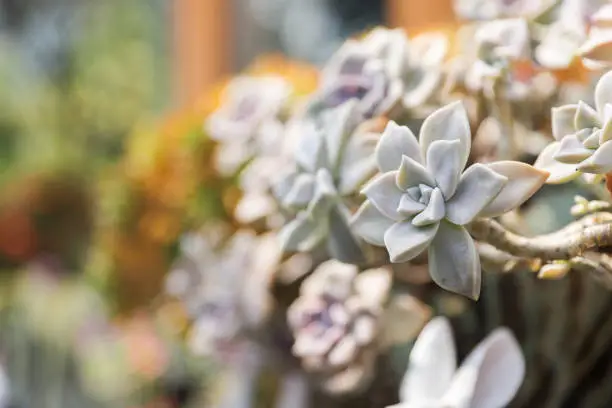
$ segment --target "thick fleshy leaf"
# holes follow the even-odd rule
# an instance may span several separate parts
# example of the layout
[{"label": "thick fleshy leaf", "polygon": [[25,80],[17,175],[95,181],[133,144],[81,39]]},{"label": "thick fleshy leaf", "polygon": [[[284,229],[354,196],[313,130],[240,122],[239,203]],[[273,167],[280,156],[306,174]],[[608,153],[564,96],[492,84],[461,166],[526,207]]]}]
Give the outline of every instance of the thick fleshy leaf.
[{"label": "thick fleshy leaf", "polygon": [[585,128],[578,131],[573,135],[569,136],[574,136],[582,143],[584,143],[593,133],[597,131],[593,128]]},{"label": "thick fleshy leaf", "polygon": [[427,167],[429,171],[434,177],[444,197],[448,199],[455,193],[463,168],[461,167],[461,143],[457,140],[439,140],[432,143],[427,152]]},{"label": "thick fleshy leaf", "polygon": [[448,38],[444,34],[432,32],[419,35],[413,38],[410,44],[411,57],[419,63],[425,66],[434,68],[439,66],[444,60],[448,52],[449,44]]},{"label": "thick fleshy leaf", "polygon": [[412,224],[416,226],[420,227],[436,223],[444,217],[445,213],[445,205],[444,198],[440,189],[436,188],[432,190],[431,196],[428,203],[426,208],[422,212],[412,219]]},{"label": "thick fleshy leaf", "polygon": [[393,281],[391,272],[387,269],[383,268],[367,269],[356,276],[354,283],[354,290],[360,297],[370,305],[382,305],[387,299]]},{"label": "thick fleshy leaf", "polygon": [[388,29],[375,29],[363,40],[363,45],[368,47],[373,53],[384,62],[385,69],[391,77],[396,77],[400,76],[404,69],[406,63],[408,48],[408,39],[403,29]]},{"label": "thick fleshy leaf", "polygon": [[272,193],[280,202],[286,196],[293,186],[297,177],[301,174],[294,169],[281,173],[272,183]]},{"label": "thick fleshy leaf", "polygon": [[485,165],[492,170],[508,179],[500,193],[480,212],[479,216],[486,217],[493,217],[498,216],[515,208],[521,205],[540,189],[550,175],[549,171],[540,170],[522,162],[510,161],[500,161]]},{"label": "thick fleshy leaf", "polygon": [[388,229],[384,237],[385,245],[389,253],[391,263],[400,263],[409,261],[424,251],[428,246],[436,234],[438,227],[438,223],[423,227],[416,227],[409,221],[403,221],[395,224]]},{"label": "thick fleshy leaf", "polygon": [[582,129],[587,128],[600,127],[601,123],[598,117],[598,112],[582,101],[579,101],[577,111],[574,120],[574,125],[575,129]]},{"label": "thick fleshy leaf", "polygon": [[590,61],[601,64],[605,66],[610,66],[612,63],[612,35],[609,34],[604,36],[600,36],[596,38],[592,38],[582,45],[578,51],[581,57]]},{"label": "thick fleshy leaf", "polygon": [[552,133],[554,138],[559,141],[566,136],[574,133],[577,131],[574,127],[575,119],[578,108],[577,104],[565,105],[561,107],[552,108]]},{"label": "thick fleshy leaf", "polygon": [[380,246],[384,246],[384,234],[395,222],[382,214],[369,200],[366,200],[352,218],[350,224],[354,232],[361,237],[367,242],[373,245]]},{"label": "thick fleshy leaf", "polygon": [[444,289],[477,300],[480,294],[481,284],[481,275],[480,258],[472,238],[464,227],[442,221],[436,235],[429,248],[429,270],[433,281]]},{"label": "thick fleshy leaf", "polygon": [[234,212],[234,216],[240,223],[249,224],[255,222],[269,215],[272,215],[277,209],[277,204],[274,198],[267,194],[256,192],[252,193],[245,193],[236,206]]},{"label": "thick fleshy leaf", "polygon": [[582,162],[577,166],[577,170],[587,173],[598,174],[604,174],[612,171],[612,141],[607,141],[602,145],[587,159]]},{"label": "thick fleshy leaf", "polygon": [[423,329],[419,335],[411,351],[407,369],[400,387],[400,401],[407,406],[420,406],[419,403],[424,402],[439,401],[450,386],[457,367],[455,346],[450,323],[445,317],[435,317]]},{"label": "thick fleshy leaf", "polygon": [[313,198],[315,182],[315,175],[307,173],[302,173],[297,176],[292,187],[283,199],[282,204],[284,208],[304,208],[311,200]]},{"label": "thick fleshy leaf", "polygon": [[330,208],[329,219],[329,235],[327,238],[327,248],[330,256],[340,261],[350,263],[358,264],[364,261],[363,252],[355,236],[349,227],[349,211],[342,205],[338,205]]},{"label": "thick fleshy leaf", "polygon": [[396,184],[397,171],[391,171],[377,176],[364,187],[361,193],[367,196],[375,207],[388,218],[398,221],[405,219],[397,210],[403,193]]},{"label": "thick fleshy leaf", "polygon": [[400,201],[398,208],[398,212],[406,216],[407,217],[412,216],[419,213],[425,209],[426,205],[418,201],[416,201],[408,194],[403,194]]},{"label": "thick fleshy leaf", "polygon": [[596,108],[599,113],[603,114],[605,109],[605,105],[612,103],[612,71],[609,71],[600,78],[595,89],[595,98]]},{"label": "thick fleshy leaf", "polygon": [[363,117],[370,118],[376,116],[380,111],[380,107],[381,103],[385,98],[389,82],[389,79],[384,71],[384,67],[382,61],[378,60],[370,60],[365,66],[363,72],[363,77],[359,78],[355,85],[348,83],[343,85],[342,93],[347,93],[354,89],[362,89],[367,90],[361,94],[357,96],[359,112]]},{"label": "thick fleshy leaf", "polygon": [[418,142],[415,136],[409,128],[405,126],[400,126],[393,121],[389,121],[376,147],[375,153],[378,166],[381,172],[386,172],[396,170],[400,167],[403,156],[407,156],[420,163],[423,163],[423,159]]},{"label": "thick fleshy leaf", "polygon": [[[612,118],[606,120],[600,134],[599,144],[601,145],[607,141],[612,140]],[[609,110],[612,115],[612,105],[606,105],[606,110]]]},{"label": "thick fleshy leaf", "polygon": [[461,156],[460,167],[463,168],[467,162],[471,147],[471,134],[468,117],[462,102],[458,101],[447,105],[437,110],[424,120],[420,133],[420,143],[422,155],[426,158],[428,149],[433,142],[437,140],[458,140],[461,144]]},{"label": "thick fleshy leaf", "polygon": [[428,102],[432,97],[439,86],[443,78],[442,73],[440,69],[423,67],[414,68],[405,81],[405,88],[402,100],[404,106],[409,109],[414,109]]},{"label": "thick fleshy leaf", "polygon": [[495,330],[476,347],[463,362],[457,372],[450,388],[443,400],[444,403],[451,403],[453,407],[464,408],[479,408],[502,407],[507,406],[512,400],[522,384],[525,374],[525,361],[520,346],[510,331],[504,327]]},{"label": "thick fleshy leaf", "polygon": [[546,182],[548,184],[560,184],[568,182],[578,177],[581,173],[576,170],[576,165],[561,163],[554,159],[559,147],[559,142],[553,142],[546,147],[540,154],[534,164],[534,167],[549,172],[550,174]]},{"label": "thick fleshy leaf", "polygon": [[308,216],[306,212],[300,212],[296,218],[287,224],[280,230],[278,235],[283,251],[296,251],[303,252],[310,251],[320,243],[328,232],[328,226],[326,220],[323,222],[318,222]]},{"label": "thick fleshy leaf", "polygon": [[459,225],[464,225],[472,221],[501,191],[508,179],[482,164],[476,163],[468,168],[462,175],[455,194],[446,204],[446,218],[453,223]]},{"label": "thick fleshy leaf", "polygon": [[326,144],[330,170],[335,171],[340,162],[341,154],[347,141],[358,122],[357,100],[351,99],[337,108],[326,112],[325,121],[324,139]]},{"label": "thick fleshy leaf", "polygon": [[593,132],[584,140],[582,142],[584,147],[588,149],[596,149],[599,147],[600,143],[601,135],[602,131],[601,129]]},{"label": "thick fleshy leaf", "polygon": [[584,40],[584,31],[582,24],[579,26],[570,25],[565,21],[558,20],[547,29],[540,43],[535,50],[535,57],[538,63],[549,69],[558,70],[563,69],[567,69],[575,58],[576,50]]},{"label": "thick fleshy leaf", "polygon": [[475,35],[476,43],[488,54],[483,57],[487,58],[510,60],[520,60],[528,57],[529,49],[529,28],[525,19],[515,18],[509,19],[501,19],[488,22],[480,26]]},{"label": "thick fleshy leaf", "polygon": [[299,166],[308,172],[315,173],[317,169],[327,167],[329,162],[327,148],[324,140],[324,136],[321,129],[315,129],[313,124],[303,125],[309,129],[301,134],[297,143],[295,151],[295,159]]},{"label": "thick fleshy leaf", "polygon": [[347,195],[356,191],[376,173],[376,163],[374,155],[375,148],[380,138],[379,135],[372,133],[354,134],[349,141],[344,152],[339,170],[339,182],[338,189],[341,195]]},{"label": "thick fleshy leaf", "polygon": [[337,193],[333,184],[333,180],[327,169],[319,169],[316,175],[315,182],[315,187],[313,197],[305,211],[314,219],[326,217],[330,208],[337,202],[338,198]]},{"label": "thick fleshy leaf", "polygon": [[554,157],[554,159],[562,163],[571,164],[577,164],[590,156],[593,152],[593,151],[584,147],[582,142],[578,139],[578,135],[568,135],[561,140],[558,150]]},{"label": "thick fleshy leaf", "polygon": [[398,187],[402,190],[406,190],[412,187],[416,187],[422,184],[430,186],[435,186],[435,180],[426,168],[408,156],[402,156],[402,161],[398,171],[397,172],[396,182]]}]

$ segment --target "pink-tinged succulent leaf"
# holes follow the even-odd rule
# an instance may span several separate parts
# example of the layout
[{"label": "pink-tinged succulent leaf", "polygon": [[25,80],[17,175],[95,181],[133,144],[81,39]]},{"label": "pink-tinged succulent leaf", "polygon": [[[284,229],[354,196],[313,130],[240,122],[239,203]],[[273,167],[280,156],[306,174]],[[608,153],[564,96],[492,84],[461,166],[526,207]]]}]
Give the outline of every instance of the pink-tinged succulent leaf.
[{"label": "pink-tinged succulent leaf", "polygon": [[485,217],[495,217],[518,207],[526,201],[541,188],[546,181],[550,174],[548,171],[540,170],[534,167],[524,163],[512,161],[500,161],[486,165],[492,170],[508,179],[508,181],[497,196],[481,211],[480,216]]}]

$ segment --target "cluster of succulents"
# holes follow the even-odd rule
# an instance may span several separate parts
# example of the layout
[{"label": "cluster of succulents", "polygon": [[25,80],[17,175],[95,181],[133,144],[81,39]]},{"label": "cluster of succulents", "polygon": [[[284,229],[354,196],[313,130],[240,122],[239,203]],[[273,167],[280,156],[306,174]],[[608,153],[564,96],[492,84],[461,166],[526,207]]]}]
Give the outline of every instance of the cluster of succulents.
[{"label": "cluster of succulents", "polygon": [[[230,340],[244,339],[260,357],[270,352],[290,362],[288,369],[305,373],[306,383],[334,395],[364,392],[377,378],[377,360],[394,345],[405,344],[417,336],[402,385],[398,407],[495,407],[507,405],[519,390],[527,368],[521,350],[510,329],[497,328],[477,346],[458,369],[449,322],[439,317],[426,324],[436,310],[423,288],[476,302],[485,291],[483,272],[531,271],[534,279],[560,279],[575,270],[586,271],[599,280],[612,273],[612,262],[600,249],[612,244],[607,194],[612,190],[612,74],[602,70],[610,61],[606,34],[609,9],[593,2],[490,2],[489,10],[477,1],[456,1],[458,15],[467,21],[453,38],[436,31],[409,38],[402,29],[377,28],[347,41],[321,70],[317,84],[309,93],[297,92],[287,78],[244,74],[228,84],[226,97],[203,126],[228,160],[215,161],[219,174],[236,179],[241,193],[228,236],[214,243],[203,236],[185,236],[180,259],[168,276],[167,292],[182,302],[193,323],[191,342],[194,349],[223,357]],[[530,236],[521,232],[522,212],[544,185],[568,182],[581,176],[584,185],[601,199],[595,203],[582,198],[573,214],[580,219],[554,234]],[[573,34],[569,18],[578,16],[594,21]],[[416,284],[405,276],[426,269],[427,281]]]}]

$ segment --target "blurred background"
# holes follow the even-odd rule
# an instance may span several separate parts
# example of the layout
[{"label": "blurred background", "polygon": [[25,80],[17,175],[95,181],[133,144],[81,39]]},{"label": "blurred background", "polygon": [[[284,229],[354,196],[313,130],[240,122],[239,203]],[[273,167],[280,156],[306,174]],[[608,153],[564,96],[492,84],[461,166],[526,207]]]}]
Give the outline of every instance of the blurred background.
[{"label": "blurred background", "polygon": [[409,32],[452,23],[450,0],[375,0],[0,0],[0,301],[0,407],[7,375],[10,381],[11,408],[150,407],[184,407],[205,393],[206,362],[191,360],[180,339],[185,323],[181,310],[159,301],[164,275],[175,256],[180,234],[211,219],[227,217],[227,209],[236,198],[210,167],[211,144],[202,131],[203,119],[215,106],[220,87],[228,77],[248,67],[287,74],[311,91],[314,69],[327,59],[346,37],[380,24],[406,27]]}]

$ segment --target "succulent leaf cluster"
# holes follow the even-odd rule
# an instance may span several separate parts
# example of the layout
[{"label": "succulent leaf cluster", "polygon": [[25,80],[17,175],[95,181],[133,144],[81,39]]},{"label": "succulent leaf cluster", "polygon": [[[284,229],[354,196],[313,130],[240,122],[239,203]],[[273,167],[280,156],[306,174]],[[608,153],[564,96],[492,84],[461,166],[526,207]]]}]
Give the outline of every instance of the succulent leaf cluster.
[{"label": "succulent leaf cluster", "polygon": [[494,217],[516,208],[529,198],[546,180],[549,174],[520,162],[506,161],[483,164],[476,163],[466,168],[471,146],[471,135],[467,114],[459,101],[436,111],[423,122],[418,141],[410,129],[390,122],[376,147],[376,160],[381,173],[362,189],[367,198],[353,219],[352,224],[356,232],[370,244],[387,247],[391,262],[398,263],[409,261],[428,249],[431,278],[443,288],[477,299],[480,292],[480,260],[473,240],[464,227],[477,217]]},{"label": "succulent leaf cluster", "polygon": [[[238,222],[264,235],[238,230],[230,241],[211,245],[185,241],[182,258],[169,276],[167,290],[183,301],[195,322],[194,347],[203,350],[225,345],[226,339],[253,335],[252,328],[279,330],[269,325],[270,310],[282,307],[272,301],[271,281],[300,285],[291,301],[283,303],[281,315],[292,339],[291,351],[305,371],[328,393],[343,394],[365,389],[375,374],[375,360],[393,342],[405,342],[414,337],[429,317],[428,309],[412,296],[402,303],[393,283],[420,267],[439,288],[477,301],[480,297],[483,265],[507,271],[525,265],[541,279],[561,279],[577,265],[602,268],[603,262],[575,255],[583,249],[572,241],[569,248],[543,244],[530,249],[528,243],[554,238],[563,234],[532,238],[515,233],[525,203],[546,183],[561,183],[589,174],[594,182],[612,173],[612,71],[601,76],[594,90],[594,108],[580,99],[569,84],[584,80],[588,60],[601,69],[608,59],[609,10],[571,1],[478,2],[455,1],[461,16],[475,23],[461,29],[456,41],[472,48],[449,61],[447,36],[430,32],[411,39],[401,30],[378,28],[346,42],[322,69],[317,87],[301,104],[291,103],[290,91],[282,81],[266,77],[242,78],[227,89],[231,97],[207,122],[209,132],[242,167],[238,179],[242,197],[233,214]],[[458,366],[449,322],[436,317],[422,330],[412,352],[397,407],[494,407],[508,405],[524,379],[525,363],[517,342],[507,328],[495,329]],[[281,271],[289,256],[306,255],[310,263],[288,279]],[[585,63],[566,83],[563,75],[573,75],[581,56]],[[585,222],[567,234],[593,226]],[[583,21],[592,16],[594,24],[589,29]],[[598,239],[587,236],[590,249]],[[585,81],[577,89],[590,91]],[[590,31],[591,39],[579,50]],[[220,338],[204,341],[212,333]],[[237,288],[248,285],[248,294]]]},{"label": "succulent leaf cluster", "polygon": [[432,408],[437,407],[460,408],[485,408],[506,406],[514,397],[522,383],[525,372],[525,360],[517,341],[511,332],[505,328],[495,329],[470,352],[458,368],[455,347],[450,323],[445,317],[438,317],[431,320],[423,330],[417,339],[409,357],[409,363],[400,388],[400,403],[388,408]]},{"label": "succulent leaf cluster", "polygon": [[414,109],[431,101],[442,78],[442,63],[447,55],[448,41],[444,35],[435,33],[422,35],[410,40],[402,29],[376,28],[360,39],[349,39],[331,58],[323,70],[320,86],[313,96],[308,108],[308,114],[316,116],[319,112],[339,106],[351,99],[357,100],[357,110],[366,118],[382,115],[395,116],[404,109]]},{"label": "succulent leaf cluster", "polygon": [[594,174],[604,174],[612,171],[612,73],[608,72],[600,78],[595,89],[595,108],[582,101],[577,104],[566,105],[552,109],[552,134],[555,140],[542,151],[535,165],[550,172],[548,183],[563,183],[574,179],[583,173]]}]

